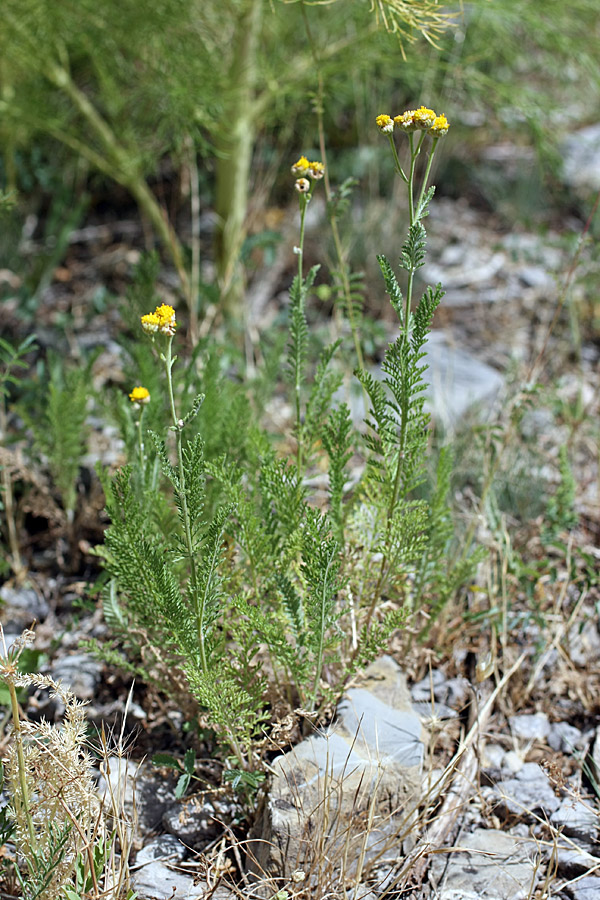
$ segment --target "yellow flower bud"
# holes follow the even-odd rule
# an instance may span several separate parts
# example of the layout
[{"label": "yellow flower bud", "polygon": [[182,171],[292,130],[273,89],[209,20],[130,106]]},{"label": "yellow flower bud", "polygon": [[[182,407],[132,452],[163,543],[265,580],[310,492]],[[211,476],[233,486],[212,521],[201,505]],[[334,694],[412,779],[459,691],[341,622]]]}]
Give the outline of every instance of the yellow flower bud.
[{"label": "yellow flower bud", "polygon": [[394,120],[390,116],[385,114],[382,114],[376,117],[376,123],[381,132],[385,134],[392,134],[394,127]]},{"label": "yellow flower bud", "polygon": [[435,117],[433,125],[428,130],[429,134],[434,137],[440,137],[446,135],[448,132],[450,125],[444,114]]},{"label": "yellow flower bud", "polygon": [[304,176],[308,171],[311,164],[305,156],[301,156],[299,160],[291,167],[291,171],[293,175],[298,176]]},{"label": "yellow flower bud", "polygon": [[131,402],[137,404],[146,404],[150,402],[150,394],[147,388],[140,386],[135,386],[129,395]]}]

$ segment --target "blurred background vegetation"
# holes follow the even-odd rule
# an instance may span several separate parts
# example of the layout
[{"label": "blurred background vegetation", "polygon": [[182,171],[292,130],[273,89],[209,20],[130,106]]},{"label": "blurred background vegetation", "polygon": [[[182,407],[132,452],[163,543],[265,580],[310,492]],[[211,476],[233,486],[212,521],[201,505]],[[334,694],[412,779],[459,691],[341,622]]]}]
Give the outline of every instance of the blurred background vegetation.
[{"label": "blurred background vegetation", "polygon": [[[299,0],[106,0],[101,5],[90,0],[4,0],[0,36],[0,185],[13,201],[12,213],[3,217],[0,250],[1,267],[20,273],[24,307],[35,308],[35,296],[61,261],[71,230],[89,221],[141,216],[147,249],[157,241],[165,261],[177,271],[180,289],[189,305],[191,332],[198,333],[198,311],[213,301],[232,321],[242,320],[252,249],[275,245],[280,219],[272,211],[291,202],[289,166],[301,153],[319,154],[319,109],[333,190],[350,177],[359,179],[344,232],[344,253],[352,252],[354,268],[371,267],[375,252],[396,252],[397,223],[388,211],[383,217],[380,198],[394,192],[390,161],[373,124],[375,115],[425,103],[445,113],[453,125],[435,179],[444,193],[467,197],[479,205],[527,224],[547,224],[552,215],[585,214],[585,200],[576,209],[560,178],[560,142],[570,130],[598,121],[600,112],[600,18],[595,0],[476,0],[472,3],[440,4],[428,0],[344,0],[323,4]],[[18,256],[28,215],[34,215],[38,234],[46,234],[47,254],[24,271]]]}]

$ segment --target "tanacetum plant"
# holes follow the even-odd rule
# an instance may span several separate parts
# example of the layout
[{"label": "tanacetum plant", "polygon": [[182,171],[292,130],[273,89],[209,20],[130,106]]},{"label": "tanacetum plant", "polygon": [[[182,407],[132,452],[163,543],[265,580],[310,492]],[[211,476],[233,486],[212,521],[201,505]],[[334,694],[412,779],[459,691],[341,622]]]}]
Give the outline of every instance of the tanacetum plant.
[{"label": "tanacetum plant", "polygon": [[[449,127],[445,118],[423,107],[399,117],[378,116],[377,126],[391,138],[396,168],[409,193],[410,223],[400,262],[407,281],[405,295],[386,258],[379,258],[385,284],[400,325],[399,337],[385,352],[382,382],[364,368],[356,371],[370,404],[366,445],[367,467],[359,485],[351,492],[349,465],[360,442],[347,405],[333,400],[343,378],[335,363],[340,341],[324,349],[315,367],[310,365],[306,306],[319,266],[304,274],[304,235],[307,209],[325,166],[302,155],[292,167],[300,214],[297,272],[291,287],[289,333],[284,372],[292,416],[284,455],[262,423],[246,419],[246,438],[223,453],[206,423],[211,452],[197,428],[204,395],[190,392],[194,378],[180,377],[174,347],[178,327],[174,307],[163,303],[141,317],[141,326],[163,372],[169,422],[164,435],[150,432],[145,441],[141,424],[147,392],[139,386],[129,396],[138,411],[139,441],[133,464],[118,472],[109,488],[108,511],[112,522],[100,552],[110,579],[104,601],[105,616],[118,641],[97,651],[135,672],[176,700],[190,718],[212,728],[238,772],[246,772],[259,766],[261,738],[274,710],[307,711],[317,718],[338,697],[349,677],[381,652],[410,609],[441,607],[472,569],[470,559],[454,570],[448,560],[453,531],[448,501],[452,457],[442,454],[430,502],[416,496],[426,477],[428,415],[424,409],[424,349],[432,317],[444,291],[429,286],[412,312],[413,280],[425,257],[424,219],[433,191],[427,184],[435,147]],[[311,492],[310,479],[318,470],[328,473],[327,508]],[[409,165],[405,173],[393,140],[394,127],[408,135]],[[152,455],[160,462],[162,485],[137,476]],[[417,160],[422,153],[427,162],[418,179]]]}]

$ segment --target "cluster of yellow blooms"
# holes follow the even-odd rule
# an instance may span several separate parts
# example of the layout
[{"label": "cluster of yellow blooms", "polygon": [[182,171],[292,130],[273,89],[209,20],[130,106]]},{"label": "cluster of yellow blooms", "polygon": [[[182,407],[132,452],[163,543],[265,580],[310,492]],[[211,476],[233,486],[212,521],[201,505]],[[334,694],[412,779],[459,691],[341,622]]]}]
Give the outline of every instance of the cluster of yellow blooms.
[{"label": "cluster of yellow blooms", "polygon": [[325,171],[325,167],[323,163],[315,161],[311,162],[303,155],[291,168],[292,175],[298,176],[295,184],[296,190],[300,193],[308,193],[311,187],[310,182],[306,176],[316,181],[323,178]]},{"label": "cluster of yellow blooms", "polygon": [[155,312],[144,315],[141,318],[142,329],[148,334],[154,334],[158,332],[170,336],[174,335],[177,325],[175,311],[172,306],[165,304],[157,306]]},{"label": "cluster of yellow blooms", "polygon": [[131,402],[142,405],[146,404],[150,402],[150,394],[147,388],[140,386],[135,386],[129,395]]},{"label": "cluster of yellow blooms", "polygon": [[449,122],[444,114],[437,115],[434,110],[422,106],[416,110],[409,110],[393,118],[385,114],[377,116],[376,123],[381,132],[385,134],[391,134],[395,127],[405,132],[425,131],[433,137],[437,138],[447,134],[450,126]]}]

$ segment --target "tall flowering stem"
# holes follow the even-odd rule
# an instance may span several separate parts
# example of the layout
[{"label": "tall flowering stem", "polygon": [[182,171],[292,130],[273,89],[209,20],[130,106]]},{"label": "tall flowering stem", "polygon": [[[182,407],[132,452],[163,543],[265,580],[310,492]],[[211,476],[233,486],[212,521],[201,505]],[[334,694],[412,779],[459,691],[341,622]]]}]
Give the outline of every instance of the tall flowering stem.
[{"label": "tall flowering stem", "polygon": [[299,243],[294,249],[298,259],[298,269],[295,281],[296,286],[294,308],[292,312],[292,320],[296,319],[294,331],[297,342],[294,369],[294,390],[296,421],[296,437],[297,441],[296,458],[298,475],[300,475],[303,460],[302,435],[301,396],[303,373],[301,364],[306,338],[306,329],[304,304],[309,285],[305,282],[303,270],[303,257],[306,219],[306,212],[312,196],[311,190],[314,182],[321,180],[325,174],[325,165],[316,161],[312,162],[302,155],[291,168],[292,175],[296,176],[295,187],[298,194],[300,215],[300,226]]},{"label": "tall flowering stem", "polygon": [[[434,156],[439,139],[448,133],[449,124],[444,114],[437,115],[434,110],[422,106],[416,110],[409,110],[393,118],[385,113],[376,117],[376,124],[380,131],[387,136],[391,147],[396,171],[407,186],[409,217],[409,237],[403,248],[401,265],[407,272],[407,282],[405,295],[401,338],[403,345],[407,345],[410,339],[412,298],[415,272],[423,265],[425,232],[420,223],[426,214],[429,199],[428,184]],[[391,539],[393,516],[398,502],[408,423],[403,415],[400,425],[399,447],[393,484],[386,516],[384,549],[373,599],[367,618],[367,627],[370,623],[377,600],[382,591],[389,572],[389,551]],[[401,165],[394,137],[394,130],[403,132],[407,135],[409,148],[409,159],[408,176]],[[429,135],[433,139],[427,152],[427,160],[420,188],[417,196],[416,179],[417,160]]]},{"label": "tall flowering stem", "polygon": [[171,429],[175,434],[178,477],[178,491],[183,523],[185,545],[189,562],[190,580],[190,593],[194,599],[197,631],[201,666],[204,673],[208,672],[208,666],[205,642],[205,609],[200,597],[198,577],[186,490],[186,479],[183,452],[182,435],[185,423],[178,415],[175,401],[172,370],[177,358],[172,352],[172,345],[177,325],[174,308],[166,304],[161,304],[154,312],[140,317],[143,330],[153,338],[160,333],[167,338],[165,351],[160,353],[160,358],[164,365],[167,385],[172,424]]},{"label": "tall flowering stem", "polygon": [[190,580],[191,594],[194,598],[196,605],[196,621],[201,665],[204,673],[208,671],[204,632],[204,605],[199,602],[198,578],[186,492],[186,482],[182,439],[184,424],[183,420],[178,417],[175,401],[173,383],[172,370],[178,356],[172,356],[173,335],[169,335],[165,354],[161,354],[161,359],[164,363],[172,421],[171,427],[175,434],[178,472],[179,476],[179,494],[181,505],[185,542],[190,569]]}]

